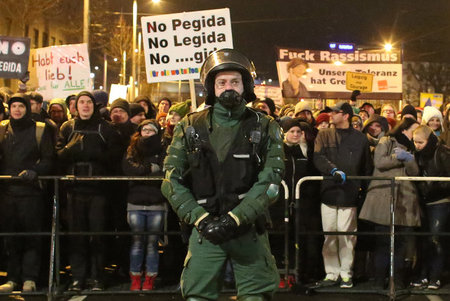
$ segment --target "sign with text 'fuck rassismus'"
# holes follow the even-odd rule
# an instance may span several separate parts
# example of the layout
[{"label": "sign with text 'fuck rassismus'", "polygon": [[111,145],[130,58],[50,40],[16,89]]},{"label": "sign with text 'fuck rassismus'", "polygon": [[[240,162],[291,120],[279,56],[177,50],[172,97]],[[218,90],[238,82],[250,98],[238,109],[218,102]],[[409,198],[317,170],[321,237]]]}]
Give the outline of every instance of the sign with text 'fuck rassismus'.
[{"label": "sign with text 'fuck rassismus'", "polygon": [[180,13],[145,17],[141,18],[144,51],[145,55],[147,83],[177,80],[198,79],[201,65],[207,56],[214,51],[225,48],[233,48],[230,13],[228,8],[220,9]]}]

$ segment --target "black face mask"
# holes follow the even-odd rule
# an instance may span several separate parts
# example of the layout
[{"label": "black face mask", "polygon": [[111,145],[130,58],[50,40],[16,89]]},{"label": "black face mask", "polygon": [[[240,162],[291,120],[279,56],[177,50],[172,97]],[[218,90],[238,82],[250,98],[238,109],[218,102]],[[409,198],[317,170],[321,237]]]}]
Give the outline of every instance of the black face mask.
[{"label": "black face mask", "polygon": [[218,98],[219,103],[224,107],[228,109],[231,109],[240,105],[243,100],[243,98],[239,93],[234,90],[225,90]]}]

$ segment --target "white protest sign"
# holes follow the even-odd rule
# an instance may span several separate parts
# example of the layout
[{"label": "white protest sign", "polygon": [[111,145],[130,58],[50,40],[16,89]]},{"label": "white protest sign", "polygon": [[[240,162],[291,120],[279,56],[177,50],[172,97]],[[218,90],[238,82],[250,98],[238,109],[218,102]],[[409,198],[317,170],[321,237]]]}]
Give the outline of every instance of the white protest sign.
[{"label": "white protest sign", "polygon": [[230,14],[229,9],[220,9],[190,12],[145,17],[141,17],[144,50],[145,56],[147,80],[148,83],[176,80],[198,79],[201,65],[207,56],[214,51],[225,48],[233,48]]},{"label": "white protest sign", "polygon": [[90,65],[87,44],[72,44],[74,45],[53,46],[44,48],[32,49],[30,54],[29,69],[31,79],[37,82],[37,91],[42,94],[45,100],[49,100],[55,98],[64,98],[71,94],[76,94],[85,90],[92,91],[92,81],[90,77]]},{"label": "white protest sign", "polygon": [[128,86],[126,85],[112,84],[110,90],[108,103],[110,104],[115,100],[119,98],[126,99],[127,99],[127,96]]},{"label": "white protest sign", "polygon": [[359,98],[386,99],[402,99],[402,68],[400,50],[388,52],[381,50],[359,50],[352,52],[338,53],[325,50],[307,50],[301,49],[279,48],[277,63],[278,74],[284,98],[341,98],[350,97],[351,92],[347,88],[346,77],[348,72],[368,74],[373,75],[371,92],[365,93]]}]

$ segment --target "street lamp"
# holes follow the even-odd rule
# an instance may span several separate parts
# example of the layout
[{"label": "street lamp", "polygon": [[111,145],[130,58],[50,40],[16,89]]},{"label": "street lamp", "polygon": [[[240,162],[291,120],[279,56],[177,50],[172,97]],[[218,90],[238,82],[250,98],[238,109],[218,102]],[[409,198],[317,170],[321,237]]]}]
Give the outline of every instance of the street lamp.
[{"label": "street lamp", "polygon": [[384,49],[388,52],[390,52],[393,48],[392,44],[391,43],[388,43],[384,44]]}]

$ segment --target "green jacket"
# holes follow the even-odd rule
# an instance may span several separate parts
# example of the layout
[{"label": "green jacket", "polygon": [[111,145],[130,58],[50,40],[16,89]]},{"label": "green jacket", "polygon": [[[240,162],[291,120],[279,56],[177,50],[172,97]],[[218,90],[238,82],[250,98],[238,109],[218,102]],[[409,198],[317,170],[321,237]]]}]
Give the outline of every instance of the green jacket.
[{"label": "green jacket", "polygon": [[[262,127],[267,129],[267,133],[263,133],[262,146],[263,153],[261,154],[262,164],[257,180],[242,201],[230,212],[239,219],[239,224],[249,224],[254,222],[258,216],[264,214],[270,203],[277,196],[273,188],[279,186],[284,169],[284,155],[281,131],[279,125],[270,117],[254,112],[260,116]],[[207,213],[203,207],[198,204],[190,189],[183,184],[183,177],[189,169],[187,154],[186,140],[183,133],[188,125],[188,117],[184,117],[175,128],[172,143],[169,147],[167,156],[164,163],[166,174],[162,186],[162,193],[168,200],[174,210],[182,221],[189,224],[193,224],[201,217]],[[213,109],[209,107],[208,118],[213,113],[211,123],[212,130],[209,137],[219,159],[224,158],[239,127],[240,120],[246,110],[252,109],[245,107],[245,103],[231,111],[227,110],[217,102]]]}]

